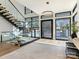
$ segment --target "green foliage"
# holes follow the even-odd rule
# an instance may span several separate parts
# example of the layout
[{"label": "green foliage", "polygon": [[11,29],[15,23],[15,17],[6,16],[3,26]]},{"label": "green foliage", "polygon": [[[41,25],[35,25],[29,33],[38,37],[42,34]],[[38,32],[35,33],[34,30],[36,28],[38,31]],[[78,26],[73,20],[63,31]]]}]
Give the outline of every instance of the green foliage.
[{"label": "green foliage", "polygon": [[[76,33],[77,32],[78,32],[77,22],[73,22],[75,23],[71,24],[71,30]],[[69,29],[70,27],[70,25],[68,23],[65,27],[65,29]]]},{"label": "green foliage", "polygon": [[69,29],[70,27],[70,25],[68,23],[65,27],[65,29]]},{"label": "green foliage", "polygon": [[72,31],[76,33],[77,31],[78,33],[78,27],[76,26],[77,24],[77,22],[76,22],[70,26],[72,26]]}]

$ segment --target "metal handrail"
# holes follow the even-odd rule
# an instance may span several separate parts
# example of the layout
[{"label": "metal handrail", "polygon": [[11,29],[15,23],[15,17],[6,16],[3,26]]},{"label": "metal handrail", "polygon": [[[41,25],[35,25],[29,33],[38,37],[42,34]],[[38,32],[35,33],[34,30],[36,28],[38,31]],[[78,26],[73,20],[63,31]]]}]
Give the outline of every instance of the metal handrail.
[{"label": "metal handrail", "polygon": [[25,17],[23,15],[16,7],[11,1],[11,0],[8,1],[13,5],[13,6],[19,13],[25,20]]}]

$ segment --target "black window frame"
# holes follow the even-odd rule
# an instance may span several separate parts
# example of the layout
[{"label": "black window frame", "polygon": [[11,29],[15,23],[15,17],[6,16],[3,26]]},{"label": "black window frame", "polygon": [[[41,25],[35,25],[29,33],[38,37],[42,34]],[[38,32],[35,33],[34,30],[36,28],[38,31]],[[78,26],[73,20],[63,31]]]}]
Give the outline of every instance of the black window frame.
[{"label": "black window frame", "polygon": [[76,3],[72,11],[74,13],[77,7],[77,3]]},{"label": "black window frame", "polygon": [[63,16],[57,16],[57,14],[60,14],[69,13],[70,15],[66,15],[68,16],[71,16],[71,14],[71,11],[68,11],[64,12],[60,12],[55,14],[55,17],[65,17]]},{"label": "black window frame", "polygon": [[[69,18],[59,18],[55,19],[55,38],[56,38],[56,22],[57,20],[66,19],[70,19],[70,36],[71,34],[71,17],[67,17]],[[57,40],[61,40],[61,39],[56,39]],[[62,39],[63,40],[64,40],[66,39]]]}]

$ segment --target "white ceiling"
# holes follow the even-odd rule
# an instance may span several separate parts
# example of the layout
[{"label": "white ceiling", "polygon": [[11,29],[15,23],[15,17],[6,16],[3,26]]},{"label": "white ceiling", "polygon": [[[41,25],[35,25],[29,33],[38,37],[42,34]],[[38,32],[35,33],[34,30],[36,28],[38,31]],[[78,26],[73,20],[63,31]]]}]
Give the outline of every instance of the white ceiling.
[{"label": "white ceiling", "polygon": [[[32,10],[38,14],[40,14],[44,11],[52,11],[56,13],[59,12],[67,11],[72,10],[72,9],[77,1],[78,0],[15,0],[18,2],[24,5],[26,5],[26,7]],[[49,2],[49,4],[46,4],[46,2]]]}]

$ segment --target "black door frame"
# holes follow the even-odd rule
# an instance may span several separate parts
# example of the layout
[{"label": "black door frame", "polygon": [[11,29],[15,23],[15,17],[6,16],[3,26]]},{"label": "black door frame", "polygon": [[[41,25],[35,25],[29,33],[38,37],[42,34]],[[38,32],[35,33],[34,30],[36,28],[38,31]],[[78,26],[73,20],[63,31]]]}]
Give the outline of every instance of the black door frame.
[{"label": "black door frame", "polygon": [[[49,39],[53,39],[53,19],[49,19],[45,20],[41,20],[41,38]],[[42,32],[43,34],[42,29],[42,22],[46,22],[44,21],[51,21],[51,38],[46,37],[42,37]]]}]

